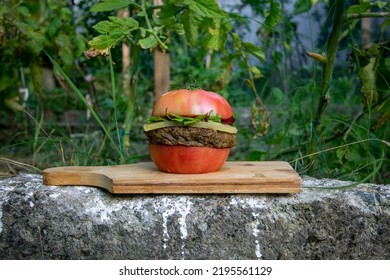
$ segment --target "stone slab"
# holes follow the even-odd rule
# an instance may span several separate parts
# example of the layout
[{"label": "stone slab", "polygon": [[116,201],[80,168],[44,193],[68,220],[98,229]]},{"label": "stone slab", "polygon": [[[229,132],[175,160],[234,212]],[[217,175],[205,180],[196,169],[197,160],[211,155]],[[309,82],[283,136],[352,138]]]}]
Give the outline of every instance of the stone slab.
[{"label": "stone slab", "polygon": [[0,179],[0,259],[212,259],[390,259],[390,185],[362,184],[350,187],[351,182],[324,179],[320,180],[302,176],[302,192],[298,194],[278,195],[114,195],[105,190],[91,187],[59,187],[43,185],[41,174],[20,174],[14,177]]}]

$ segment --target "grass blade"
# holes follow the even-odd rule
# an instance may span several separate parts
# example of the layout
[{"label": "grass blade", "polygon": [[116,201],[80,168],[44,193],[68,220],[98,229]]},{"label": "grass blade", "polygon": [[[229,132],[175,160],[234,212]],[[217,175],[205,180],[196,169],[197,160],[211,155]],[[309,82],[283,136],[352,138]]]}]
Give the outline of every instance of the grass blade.
[{"label": "grass blade", "polygon": [[121,152],[119,147],[110,134],[107,128],[103,123],[95,111],[92,107],[88,102],[84,96],[77,87],[66,74],[53,58],[43,49],[42,49],[52,63],[54,68],[58,71],[67,83],[82,102],[91,113],[92,115],[98,123],[104,132],[106,136],[114,146],[120,156]]}]

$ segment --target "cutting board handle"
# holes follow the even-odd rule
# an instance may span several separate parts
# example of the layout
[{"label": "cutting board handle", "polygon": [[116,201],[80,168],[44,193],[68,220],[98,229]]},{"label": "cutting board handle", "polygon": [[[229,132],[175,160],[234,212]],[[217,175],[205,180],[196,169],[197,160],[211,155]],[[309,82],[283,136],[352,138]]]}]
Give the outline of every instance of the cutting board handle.
[{"label": "cutting board handle", "polygon": [[88,167],[80,166],[68,166],[64,167],[58,167],[50,168],[43,170],[43,181],[45,185],[57,186],[61,186],[65,185],[70,186],[93,186],[102,188],[106,189],[111,192],[112,190],[112,179],[108,176],[101,172],[103,167],[86,166]]}]

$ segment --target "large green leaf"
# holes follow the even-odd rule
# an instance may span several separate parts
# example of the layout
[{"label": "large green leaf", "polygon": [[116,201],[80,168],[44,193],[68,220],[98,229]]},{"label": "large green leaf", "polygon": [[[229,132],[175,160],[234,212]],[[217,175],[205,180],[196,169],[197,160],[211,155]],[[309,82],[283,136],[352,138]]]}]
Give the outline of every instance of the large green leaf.
[{"label": "large green leaf", "polygon": [[112,16],[108,18],[110,20],[119,27],[121,28],[132,29],[137,28],[139,24],[138,23],[136,20],[130,17],[120,18]]},{"label": "large green leaf", "polygon": [[273,31],[278,22],[281,20],[282,16],[282,11],[278,2],[272,0],[269,11],[266,14],[265,20],[264,22],[264,26],[267,31]]},{"label": "large green leaf", "polygon": [[231,24],[227,21],[223,21],[223,19],[218,19],[218,18],[214,20],[215,24],[215,28],[209,28],[209,33],[211,34],[211,38],[208,42],[208,48],[213,49],[219,51],[217,50],[223,49],[226,43],[227,39],[227,33],[231,28]]},{"label": "large green leaf", "polygon": [[169,26],[167,26],[168,29],[173,31],[177,34],[180,35],[184,35],[185,33],[184,27],[183,24],[177,23],[175,24],[173,24]]},{"label": "large green leaf", "polygon": [[163,20],[168,19],[169,19],[172,17],[173,17],[179,13],[183,8],[181,5],[175,5],[175,2],[171,2],[173,3],[167,3],[163,5],[157,14],[159,19]]},{"label": "large green leaf", "polygon": [[378,8],[382,9],[390,3],[386,1],[375,1],[375,4],[374,5],[378,6]]},{"label": "large green leaf", "polygon": [[103,12],[112,11],[118,9],[123,8],[131,4],[132,1],[128,0],[104,0],[104,1],[97,3],[92,6],[90,10],[92,12]]},{"label": "large green leaf", "polygon": [[234,45],[234,49],[236,50],[240,50],[242,47],[242,42],[240,36],[236,33],[231,33],[231,36],[233,40]]},{"label": "large green leaf", "polygon": [[113,22],[109,21],[101,21],[97,23],[93,26],[93,30],[94,29],[101,34],[108,34],[115,28],[115,24]]},{"label": "large green leaf", "polygon": [[107,54],[107,49],[113,47],[121,41],[128,35],[130,35],[131,31],[136,30],[139,25],[137,21],[132,18],[120,18],[111,16],[108,21],[103,21],[99,22],[92,27],[102,35],[97,36],[90,41],[89,40],[89,44],[92,50],[104,50],[104,54]]},{"label": "large green leaf", "polygon": [[188,5],[190,10],[204,17],[214,18],[216,17],[220,18],[221,17],[225,17],[226,13],[222,10],[220,8],[218,4],[215,0],[185,0],[184,3]]},{"label": "large green leaf", "polygon": [[367,11],[371,6],[371,3],[364,2],[362,3],[350,6],[347,10],[347,14],[349,15],[350,14],[359,13]]},{"label": "large green leaf", "polygon": [[109,35],[100,35],[96,37],[94,37],[90,42],[89,40],[89,44],[92,49],[99,50],[104,50],[113,47],[119,43],[125,36],[126,35],[120,34],[111,34]]},{"label": "large green leaf", "polygon": [[119,33],[122,32],[122,33],[127,34],[131,31],[137,28],[138,28],[138,22],[132,18],[121,18],[115,17],[111,16],[113,17],[109,17],[109,21],[101,21],[94,25],[93,28],[101,34]]},{"label": "large green leaf", "polygon": [[139,40],[139,45],[144,49],[148,49],[156,47],[158,44],[157,38],[155,36],[151,35],[150,36],[143,39]]},{"label": "large green leaf", "polygon": [[313,6],[319,1],[317,0],[299,0],[295,2],[294,7],[294,13],[297,14],[303,13],[308,11]]},{"label": "large green leaf", "polygon": [[264,51],[260,49],[260,48],[253,44],[248,42],[242,42],[242,44],[244,47],[246,52],[251,54],[257,58],[261,60],[265,61],[265,55]]},{"label": "large green leaf", "polygon": [[[167,30],[172,31],[179,35],[184,35],[185,31],[182,23],[178,23],[176,18],[175,16],[180,10],[175,6],[167,4],[168,5],[166,5],[162,7],[169,6],[165,8],[163,12],[159,11],[158,16],[153,16],[153,22],[159,27],[163,29],[165,28]],[[168,9],[170,11],[165,11]]]},{"label": "large green leaf", "polygon": [[190,10],[189,10],[184,13],[183,13],[181,17],[181,22],[182,20],[187,39],[192,46],[195,46],[198,40],[199,35],[198,31],[199,25],[202,21],[202,17],[198,14],[195,13]]}]

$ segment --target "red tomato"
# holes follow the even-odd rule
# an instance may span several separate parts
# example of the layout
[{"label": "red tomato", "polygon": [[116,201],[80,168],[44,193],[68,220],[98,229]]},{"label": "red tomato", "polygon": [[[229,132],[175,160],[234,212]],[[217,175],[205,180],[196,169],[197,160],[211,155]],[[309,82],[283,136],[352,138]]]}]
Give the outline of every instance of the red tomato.
[{"label": "red tomato", "polygon": [[218,171],[222,166],[226,160],[230,152],[230,148],[225,148],[197,147],[175,146],[149,144],[149,150],[153,161],[160,170],[168,173],[191,174],[208,173]]},{"label": "red tomato", "polygon": [[190,90],[186,89],[181,89],[179,90],[171,91],[164,94],[157,99],[153,109],[152,116],[166,116],[166,110],[169,113],[184,116],[190,116],[190,117],[207,114],[213,111],[215,115],[219,114],[224,119],[228,119],[233,116],[233,111],[227,100],[217,93],[201,90],[203,89]]}]

